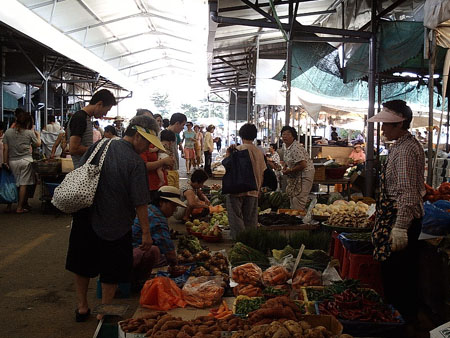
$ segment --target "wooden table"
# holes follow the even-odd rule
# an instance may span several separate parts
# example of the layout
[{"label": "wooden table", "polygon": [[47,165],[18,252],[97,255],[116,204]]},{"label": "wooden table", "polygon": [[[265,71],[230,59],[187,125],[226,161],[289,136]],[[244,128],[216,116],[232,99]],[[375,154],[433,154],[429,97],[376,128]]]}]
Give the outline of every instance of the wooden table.
[{"label": "wooden table", "polygon": [[313,184],[323,185],[327,185],[327,191],[329,194],[330,187],[331,185],[340,184],[341,184],[346,187],[345,188],[347,192],[347,199],[350,200],[350,187],[351,181],[350,183],[350,178],[342,178],[338,179],[331,179],[319,180],[315,180],[314,179]]}]

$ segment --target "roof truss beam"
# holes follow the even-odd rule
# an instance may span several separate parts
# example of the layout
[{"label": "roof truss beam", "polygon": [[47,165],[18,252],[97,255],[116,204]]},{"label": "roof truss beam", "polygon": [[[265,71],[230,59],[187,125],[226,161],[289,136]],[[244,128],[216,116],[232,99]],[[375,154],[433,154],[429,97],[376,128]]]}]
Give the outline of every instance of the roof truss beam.
[{"label": "roof truss beam", "polygon": [[191,62],[175,58],[172,58],[168,56],[166,56],[159,58],[151,60],[150,60],[136,64],[127,66],[118,69],[120,70],[120,71],[137,67],[147,64],[152,63],[157,61],[166,60],[182,62],[189,64],[194,64]]},{"label": "roof truss beam", "polygon": [[90,25],[85,26],[70,30],[64,32],[64,34],[70,34],[85,30],[103,26],[109,24],[118,22],[130,19],[144,17],[157,18],[166,20],[172,22],[187,26],[188,24],[184,22],[159,15],[152,13],[136,13],[138,14],[134,14],[109,20],[107,21],[103,21],[96,24]]}]

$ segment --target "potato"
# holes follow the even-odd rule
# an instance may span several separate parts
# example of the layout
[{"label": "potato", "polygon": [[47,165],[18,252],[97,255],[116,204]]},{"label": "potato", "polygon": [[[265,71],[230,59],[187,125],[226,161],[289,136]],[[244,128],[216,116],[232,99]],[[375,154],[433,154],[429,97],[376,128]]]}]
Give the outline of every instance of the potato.
[{"label": "potato", "polygon": [[288,330],[284,327],[282,326],[278,328],[278,329],[272,337],[273,338],[290,338],[290,334]]}]

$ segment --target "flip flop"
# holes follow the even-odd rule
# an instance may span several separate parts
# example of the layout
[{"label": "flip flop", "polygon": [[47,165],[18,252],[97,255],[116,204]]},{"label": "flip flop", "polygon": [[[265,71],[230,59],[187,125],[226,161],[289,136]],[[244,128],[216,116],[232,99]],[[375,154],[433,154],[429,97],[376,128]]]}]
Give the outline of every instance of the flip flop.
[{"label": "flip flop", "polygon": [[75,310],[75,318],[76,322],[84,322],[88,320],[90,316],[91,311],[88,307],[88,311],[87,312],[83,314],[79,313],[78,309]]},{"label": "flip flop", "polygon": [[22,209],[22,211],[16,210],[16,213],[19,214],[27,213],[30,211],[27,209]]}]

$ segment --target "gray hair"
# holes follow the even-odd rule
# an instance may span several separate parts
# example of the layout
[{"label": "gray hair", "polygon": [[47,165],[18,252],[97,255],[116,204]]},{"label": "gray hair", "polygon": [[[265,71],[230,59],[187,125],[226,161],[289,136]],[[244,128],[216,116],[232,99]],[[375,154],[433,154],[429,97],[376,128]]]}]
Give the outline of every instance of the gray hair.
[{"label": "gray hair", "polygon": [[126,136],[134,136],[136,130],[131,128],[134,126],[138,126],[143,127],[143,128],[153,130],[158,136],[160,128],[158,122],[154,119],[146,115],[138,115],[140,116],[136,116],[131,119],[125,133]]},{"label": "gray hair", "polygon": [[136,112],[136,116],[142,116],[140,115],[150,114],[152,118],[153,117],[154,117],[152,112],[150,110],[142,108],[138,108]]}]

